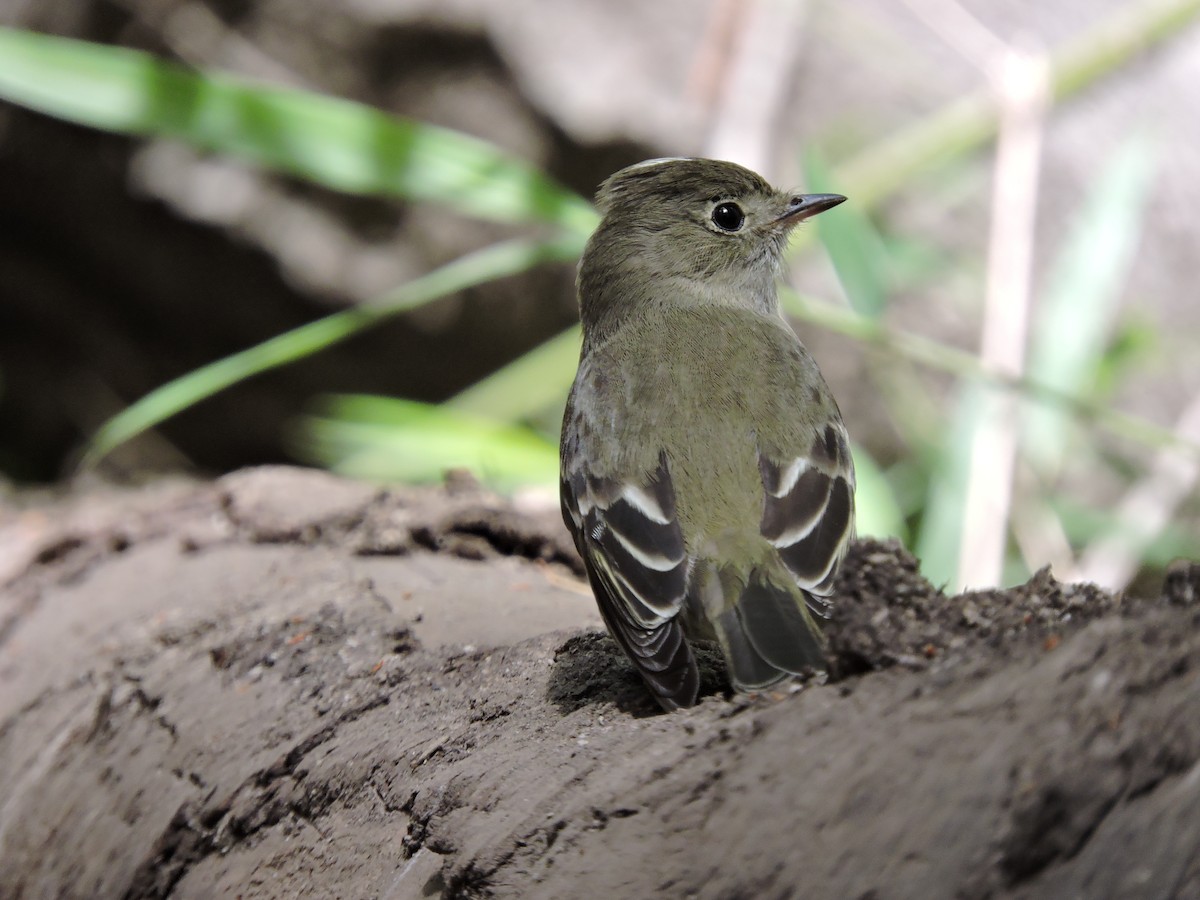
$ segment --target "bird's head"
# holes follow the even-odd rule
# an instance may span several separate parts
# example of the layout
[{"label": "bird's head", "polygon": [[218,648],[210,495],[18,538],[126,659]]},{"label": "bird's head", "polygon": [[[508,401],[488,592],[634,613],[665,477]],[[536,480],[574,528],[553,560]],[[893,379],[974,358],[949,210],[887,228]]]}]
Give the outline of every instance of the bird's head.
[{"label": "bird's head", "polygon": [[704,302],[705,297],[752,306],[774,303],[774,283],[790,231],[801,221],[846,200],[836,194],[798,194],[776,190],[759,175],[734,163],[705,159],[652,159],[620,170],[604,182],[596,197],[603,219],[586,248],[580,269],[580,296],[586,325],[589,302],[598,302],[606,313],[619,296],[622,306],[636,305],[642,296],[658,293]]}]

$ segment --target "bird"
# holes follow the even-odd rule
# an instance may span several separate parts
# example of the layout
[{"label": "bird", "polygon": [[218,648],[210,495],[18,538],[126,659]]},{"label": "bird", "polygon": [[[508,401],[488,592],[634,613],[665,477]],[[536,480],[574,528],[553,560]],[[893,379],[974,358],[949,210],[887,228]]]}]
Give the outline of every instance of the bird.
[{"label": "bird", "polygon": [[694,644],[718,644],[736,692],[761,692],[793,675],[824,671],[826,645],[820,623],[830,615],[835,577],[854,534],[855,474],[848,435],[837,404],[816,363],[779,310],[777,280],[789,235],[798,223],[845,201],[842,195],[779,192],[757,173],[731,162],[698,158],[663,158],[628,166],[602,182],[595,199],[601,218],[580,259],[576,282],[583,339],[578,369],[566,404],[560,443],[560,495],[563,518],[580,555],[606,627],[664,711],[695,706],[701,685]]}]

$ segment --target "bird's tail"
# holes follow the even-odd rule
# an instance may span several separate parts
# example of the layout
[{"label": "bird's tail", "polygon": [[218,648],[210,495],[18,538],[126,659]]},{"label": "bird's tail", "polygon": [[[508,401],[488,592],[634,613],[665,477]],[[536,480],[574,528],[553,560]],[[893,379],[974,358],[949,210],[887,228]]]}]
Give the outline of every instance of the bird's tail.
[{"label": "bird's tail", "polygon": [[809,611],[802,590],[791,583],[781,587],[760,570],[755,570],[747,580],[740,579],[728,570],[722,570],[716,577],[724,602],[719,605],[706,603],[710,620],[723,651],[734,687],[742,691],[762,690],[792,674],[825,669],[824,640],[818,625]]}]

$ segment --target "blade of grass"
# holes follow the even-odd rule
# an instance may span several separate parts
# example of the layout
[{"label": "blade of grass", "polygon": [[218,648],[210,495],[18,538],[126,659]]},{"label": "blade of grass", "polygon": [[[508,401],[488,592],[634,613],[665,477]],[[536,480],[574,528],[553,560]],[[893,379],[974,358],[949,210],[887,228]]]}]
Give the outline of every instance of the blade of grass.
[{"label": "blade of grass", "polygon": [[1121,411],[1094,399],[1071,395],[1026,377],[1014,378],[984,367],[976,355],[920,335],[892,328],[839,305],[800,295],[784,286],[780,291],[781,302],[788,315],[852,338],[860,342],[900,356],[932,369],[942,371],[964,380],[973,378],[1020,394],[1026,399],[1067,409],[1081,420],[1100,424],[1113,433],[1156,448],[1174,447],[1186,456],[1200,458],[1200,444],[1138,416]]},{"label": "blade of grass", "polygon": [[448,468],[468,468],[495,489],[506,490],[529,485],[556,486],[558,478],[558,452],[555,444],[526,428],[504,424],[462,410],[394,398],[352,395],[326,397],[319,413],[302,419],[290,442],[299,456],[348,476],[376,480],[426,483],[441,480]]},{"label": "blade of grass", "polygon": [[[853,309],[869,319],[878,319],[884,311],[888,294],[887,251],[878,234],[871,225],[862,206],[852,201],[832,213],[819,217],[816,221],[818,236],[830,258]],[[839,192],[839,187],[821,155],[814,149],[804,154],[803,162],[807,187],[814,192]]]},{"label": "blade of grass", "polygon": [[464,411],[488,416],[500,422],[527,421],[546,409],[563,402],[571,386],[580,352],[582,338],[579,326],[574,326],[545,342],[447,401],[445,405]]},{"label": "blade of grass", "polygon": [[970,476],[970,450],[982,416],[984,394],[989,388],[974,379],[963,384],[952,416],[933,464],[927,467],[931,474],[924,511],[914,553],[920,561],[922,573],[935,585],[946,586],[955,580],[958,570],[965,511],[963,502]]},{"label": "blade of grass", "polygon": [[[1029,377],[1062,393],[1087,396],[1093,392],[1142,229],[1155,167],[1155,147],[1145,135],[1133,135],[1114,151],[1075,218],[1065,246],[1057,257],[1039,307],[1030,352]],[[1068,420],[1060,409],[1044,405],[1027,410],[1024,450],[1045,480],[1056,477],[1067,446]]]},{"label": "blade of grass", "polygon": [[550,222],[580,236],[591,232],[597,216],[586,200],[558,185],[533,166],[509,156],[487,142],[460,133],[384,113],[361,104],[301,91],[256,85],[219,73],[196,73],[141,52],[0,27],[0,98],[70,121],[115,132],[178,138],[202,149],[231,155],[345,192],[435,201],[470,215],[497,220]]},{"label": "blade of grass", "polygon": [[858,445],[853,445],[852,450],[856,473],[855,510],[856,528],[858,535],[882,538],[894,537],[907,542],[907,530],[904,523],[904,518],[895,494],[885,475],[871,455]]},{"label": "blade of grass", "polygon": [[198,402],[248,377],[290,363],[347,338],[388,317],[474,285],[522,272],[545,261],[575,258],[581,250],[577,238],[543,241],[517,240],[496,244],[458,259],[400,287],[371,305],[348,309],[317,320],[188,373],[152,391],[107,422],[93,437],[81,466],[91,466],[121,444]]}]

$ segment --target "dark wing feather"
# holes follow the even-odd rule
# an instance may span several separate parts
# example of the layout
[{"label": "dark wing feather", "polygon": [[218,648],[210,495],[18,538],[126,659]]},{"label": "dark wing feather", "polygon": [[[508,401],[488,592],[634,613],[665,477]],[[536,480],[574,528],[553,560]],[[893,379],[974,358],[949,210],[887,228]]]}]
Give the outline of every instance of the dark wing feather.
[{"label": "dark wing feather", "polygon": [[765,490],[764,507],[760,528],[763,535],[776,549],[780,558],[808,599],[811,611],[822,616],[828,616],[828,601],[839,565],[854,534],[854,469],[844,428],[839,424],[829,423],[817,436],[808,454],[779,464],[760,453],[759,464]]},{"label": "dark wing feather", "polygon": [[694,705],[698,691],[698,669],[677,617],[683,606],[687,588],[688,560],[681,529],[675,515],[674,493],[664,457],[660,456],[658,468],[640,485],[589,476],[581,471],[565,472],[561,492],[564,517],[582,557],[601,612],[610,631],[665,709]]}]

